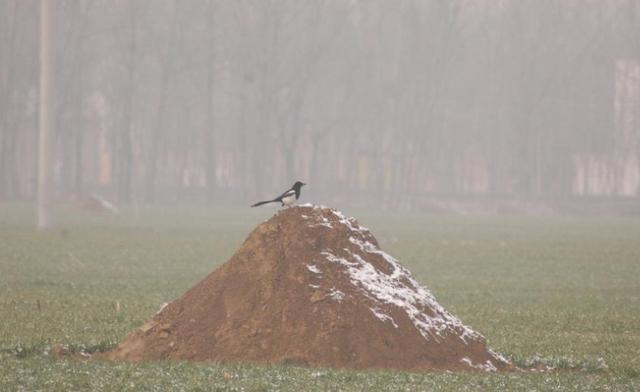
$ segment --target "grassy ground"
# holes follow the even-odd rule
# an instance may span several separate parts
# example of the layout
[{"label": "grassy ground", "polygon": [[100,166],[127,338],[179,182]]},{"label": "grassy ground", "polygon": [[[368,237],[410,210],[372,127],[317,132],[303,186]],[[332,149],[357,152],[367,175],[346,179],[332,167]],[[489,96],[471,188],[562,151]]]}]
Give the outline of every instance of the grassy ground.
[{"label": "grassy ground", "polygon": [[541,362],[556,366],[561,370],[540,374],[425,373],[411,374],[381,371],[359,372],[299,368],[171,362],[138,364],[53,360],[49,348],[54,342],[89,351],[107,349],[152,316],[161,304],[181,294],[218,265],[227,259],[256,224],[269,217],[272,210],[171,208],[121,216],[95,215],[60,208],[55,214],[61,228],[45,234],[32,230],[33,211],[25,205],[0,205],[0,391],[141,390],[290,390],[438,390],[447,391],[474,390],[640,390],[640,220],[569,219],[565,218],[543,219],[504,217],[485,218],[379,214],[345,211],[372,229],[386,251],[395,256],[434,292],[440,303],[488,338],[490,345],[523,366]]}]

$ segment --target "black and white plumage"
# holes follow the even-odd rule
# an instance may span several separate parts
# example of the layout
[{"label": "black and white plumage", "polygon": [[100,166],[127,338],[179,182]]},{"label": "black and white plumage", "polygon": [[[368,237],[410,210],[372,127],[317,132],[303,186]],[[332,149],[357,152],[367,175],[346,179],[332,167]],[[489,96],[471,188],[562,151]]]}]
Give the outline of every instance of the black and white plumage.
[{"label": "black and white plumage", "polygon": [[263,201],[258,202],[250,207],[256,207],[265,204],[275,202],[280,202],[282,206],[289,206],[295,202],[300,196],[301,187],[307,184],[297,181],[296,181],[292,187],[279,196],[271,200]]}]

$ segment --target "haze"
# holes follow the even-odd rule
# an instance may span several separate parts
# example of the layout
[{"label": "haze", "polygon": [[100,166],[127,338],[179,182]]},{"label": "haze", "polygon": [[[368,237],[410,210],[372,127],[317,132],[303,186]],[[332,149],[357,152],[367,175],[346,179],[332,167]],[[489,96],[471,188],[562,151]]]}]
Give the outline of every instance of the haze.
[{"label": "haze", "polygon": [[[49,43],[51,50],[51,154],[52,198],[57,204],[80,200],[94,194],[117,205],[221,202],[245,205],[279,194],[298,179],[308,183],[303,199],[319,203],[406,210],[518,212],[576,210],[621,213],[639,210],[640,165],[640,2],[633,0],[572,1],[568,0],[274,1],[161,0],[151,1],[60,0],[51,3]],[[34,200],[37,194],[40,75],[40,0],[0,0],[0,200]]]}]

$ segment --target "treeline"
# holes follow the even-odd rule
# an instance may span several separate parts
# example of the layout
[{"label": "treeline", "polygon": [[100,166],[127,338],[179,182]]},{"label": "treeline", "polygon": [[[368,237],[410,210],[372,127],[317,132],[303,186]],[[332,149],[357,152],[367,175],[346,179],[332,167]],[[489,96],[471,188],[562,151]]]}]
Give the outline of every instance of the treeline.
[{"label": "treeline", "polygon": [[[368,200],[408,206],[428,195],[485,195],[531,199],[587,195],[638,196],[640,184],[640,3],[636,0],[567,1],[549,0],[402,0],[305,0],[56,0],[56,46],[56,197],[60,200],[80,198],[95,191],[120,203],[166,200],[213,200],[269,194],[298,179],[313,184],[316,196],[347,199],[355,195]],[[38,44],[38,0],[0,0],[0,200],[33,199],[37,162]]]}]

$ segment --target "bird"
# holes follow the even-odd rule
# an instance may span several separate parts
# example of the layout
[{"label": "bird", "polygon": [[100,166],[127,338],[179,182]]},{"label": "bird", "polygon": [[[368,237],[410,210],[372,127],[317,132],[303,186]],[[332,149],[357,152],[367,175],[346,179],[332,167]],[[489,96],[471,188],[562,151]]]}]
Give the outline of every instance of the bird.
[{"label": "bird", "polygon": [[291,188],[286,191],[279,196],[271,200],[257,202],[250,207],[256,207],[265,204],[275,202],[280,202],[282,206],[289,206],[295,202],[300,196],[301,187],[307,184],[300,181],[296,181]]}]

